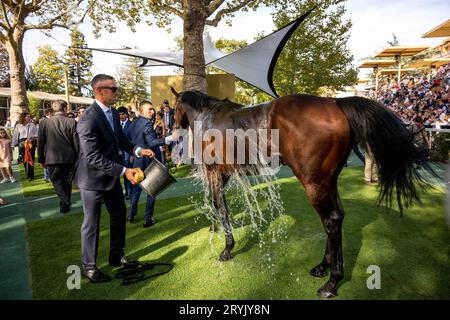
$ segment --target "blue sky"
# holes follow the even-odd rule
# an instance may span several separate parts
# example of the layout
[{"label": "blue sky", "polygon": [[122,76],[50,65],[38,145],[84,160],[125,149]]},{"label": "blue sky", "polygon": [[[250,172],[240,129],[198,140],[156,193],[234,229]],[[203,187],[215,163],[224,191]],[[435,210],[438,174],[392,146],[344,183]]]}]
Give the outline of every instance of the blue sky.
[{"label": "blue sky", "polygon": [[[394,31],[402,45],[436,45],[442,42],[443,38],[422,39],[421,35],[450,18],[450,1],[444,0],[380,0],[348,0],[346,4],[347,12],[345,17],[353,22],[349,44],[349,48],[355,59],[355,65],[363,57],[372,55],[387,46],[386,41],[391,39]],[[90,26],[86,23],[79,28],[85,33],[88,45],[92,47],[101,47],[116,48],[122,45],[134,46],[152,51],[165,51],[175,47],[174,36],[182,36],[182,24],[180,19],[176,18],[170,34],[156,26],[150,27],[145,24],[138,25],[138,32],[132,33],[125,25],[118,25],[118,31],[112,34],[102,33],[101,39],[95,39],[90,32]],[[271,8],[260,8],[256,12],[250,11],[236,14],[231,28],[222,21],[217,28],[207,28],[213,40],[224,38],[241,40],[245,39],[252,43],[256,34],[262,30],[266,35],[274,30],[270,14]],[[26,35],[24,48],[26,64],[31,64],[37,59],[37,45],[49,44],[62,53],[66,48],[60,43],[69,44],[68,32],[63,29],[52,31],[52,35],[56,40],[47,37],[38,31],[31,31]],[[114,74],[117,66],[121,64],[122,60],[121,56],[95,52],[93,73],[107,73]],[[149,75],[158,75],[167,74],[172,71],[169,67],[149,69]]]}]

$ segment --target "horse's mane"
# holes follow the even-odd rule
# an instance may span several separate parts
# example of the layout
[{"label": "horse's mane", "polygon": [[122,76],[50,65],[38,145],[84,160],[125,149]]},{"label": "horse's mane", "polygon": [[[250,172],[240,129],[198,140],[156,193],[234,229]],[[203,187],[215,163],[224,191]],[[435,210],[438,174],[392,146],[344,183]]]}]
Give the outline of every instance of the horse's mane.
[{"label": "horse's mane", "polygon": [[222,107],[229,107],[240,108],[244,107],[243,105],[230,101],[228,98],[220,99],[207,95],[202,92],[195,90],[191,90],[189,91],[185,91],[180,94],[180,99],[181,103],[184,103],[189,105],[195,109],[200,110],[206,108],[211,109],[209,108]]}]

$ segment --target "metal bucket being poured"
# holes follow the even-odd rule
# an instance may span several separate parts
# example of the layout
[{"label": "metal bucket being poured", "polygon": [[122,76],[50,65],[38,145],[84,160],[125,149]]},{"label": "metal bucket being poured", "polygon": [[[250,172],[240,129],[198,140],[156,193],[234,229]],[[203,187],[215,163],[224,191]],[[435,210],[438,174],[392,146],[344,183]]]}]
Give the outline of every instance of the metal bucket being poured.
[{"label": "metal bucket being poured", "polygon": [[155,197],[173,183],[178,181],[167,171],[167,168],[159,161],[154,157],[150,165],[146,168],[144,172],[145,178],[139,184],[146,193],[154,197]]}]

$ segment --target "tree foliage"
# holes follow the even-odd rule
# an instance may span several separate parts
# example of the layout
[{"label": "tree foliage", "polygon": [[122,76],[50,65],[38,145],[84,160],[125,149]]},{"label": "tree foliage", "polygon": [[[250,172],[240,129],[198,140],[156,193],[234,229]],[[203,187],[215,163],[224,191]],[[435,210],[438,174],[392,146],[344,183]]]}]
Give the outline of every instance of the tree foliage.
[{"label": "tree foliage", "polygon": [[386,41],[389,46],[391,47],[400,46],[400,42],[397,37],[395,33],[392,33],[392,39]]},{"label": "tree foliage", "polygon": [[351,25],[349,20],[343,22],[343,16],[345,12],[344,0],[322,0],[318,1],[308,0],[293,0],[288,4],[278,5],[279,10],[273,14],[274,21],[277,28],[281,28],[307,10],[317,6],[304,22],[298,28],[287,43],[280,56],[274,72],[274,85],[280,95],[298,93],[319,94],[321,88],[326,87],[338,90],[345,86],[354,84],[357,79],[357,70],[351,65],[353,58],[347,47]]},{"label": "tree foliage", "polygon": [[34,97],[28,97],[29,103],[29,110],[30,114],[33,119],[39,119],[41,115],[42,103],[42,101]]},{"label": "tree foliage", "polygon": [[38,83],[37,79],[32,66],[30,66],[25,69],[25,80],[26,90],[29,91],[37,91],[39,90]]},{"label": "tree foliage", "polygon": [[71,47],[66,50],[64,58],[67,65],[69,77],[69,94],[77,96],[82,96],[83,92],[90,92],[90,81],[92,77],[91,68],[93,63],[92,60],[92,51],[79,48],[87,47],[84,36],[78,29],[73,29],[70,34],[71,40]]},{"label": "tree foliage", "polygon": [[36,62],[33,65],[33,70],[39,90],[45,92],[58,94],[59,93],[64,93],[64,70],[65,66],[58,54],[58,52],[47,45],[45,45],[38,48],[39,55]]},{"label": "tree foliage", "polygon": [[128,57],[124,59],[124,64],[116,71],[116,79],[120,89],[119,99],[116,105],[125,105],[134,107],[136,109],[141,101],[149,99],[149,77],[147,77],[143,68],[139,67],[142,61],[141,59],[133,57]]},{"label": "tree foliage", "polygon": [[87,16],[92,21],[97,35],[102,28],[111,31],[115,29],[115,22],[113,18],[124,21],[131,27],[140,21],[139,17],[141,13],[139,9],[144,1],[124,0],[105,0],[101,1],[91,0],[17,0],[13,1],[7,0],[1,0],[0,13],[0,44],[4,46],[8,52],[10,61],[11,99],[11,121],[16,121],[20,113],[28,109],[28,100],[26,94],[25,74],[26,70],[23,54],[23,41],[26,33],[30,30],[42,30],[46,32],[56,27],[60,27],[69,29],[82,22]]}]

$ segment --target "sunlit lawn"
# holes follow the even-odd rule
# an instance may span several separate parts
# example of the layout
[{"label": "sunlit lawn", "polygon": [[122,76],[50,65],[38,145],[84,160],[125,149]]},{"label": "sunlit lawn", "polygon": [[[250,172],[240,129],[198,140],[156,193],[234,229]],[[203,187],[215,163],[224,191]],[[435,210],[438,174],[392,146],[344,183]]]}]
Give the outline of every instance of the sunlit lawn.
[{"label": "sunlit lawn", "polygon": [[[142,228],[143,203],[140,208],[140,219],[136,223],[127,225],[127,255],[146,261],[170,262],[175,268],[165,275],[129,286],[121,286],[119,280],[100,284],[92,284],[83,278],[80,290],[68,290],[66,286],[67,275],[66,270],[69,265],[79,265],[81,213],[34,222],[27,225],[33,295],[38,299],[317,299],[316,291],[327,279],[313,279],[308,273],[311,268],[321,261],[325,246],[325,236],[319,219],[307,200],[303,189],[295,178],[286,178],[279,181],[282,185],[281,193],[286,213],[270,224],[265,225],[261,236],[265,240],[263,246],[258,236],[252,234],[249,223],[234,230],[236,242],[233,260],[224,263],[217,260],[224,243],[222,234],[216,234],[210,242],[209,223],[203,215],[195,210],[191,201],[186,196],[157,201],[155,211],[156,225],[147,229]],[[345,168],[339,182],[342,201],[346,212],[343,235],[345,278],[339,288],[339,299],[450,299],[449,253],[450,235],[444,216],[442,189],[438,189],[422,196],[423,203],[406,211],[404,217],[399,217],[398,211],[385,212],[384,208],[376,206],[377,190],[373,187],[363,185],[363,168]],[[106,212],[102,216],[98,264],[102,270],[111,275],[114,270],[107,265],[109,242],[108,216]],[[367,268],[375,264],[381,268],[381,290],[368,290],[366,283],[368,277]],[[287,237],[273,242],[269,232],[279,227],[284,224]]]}]

